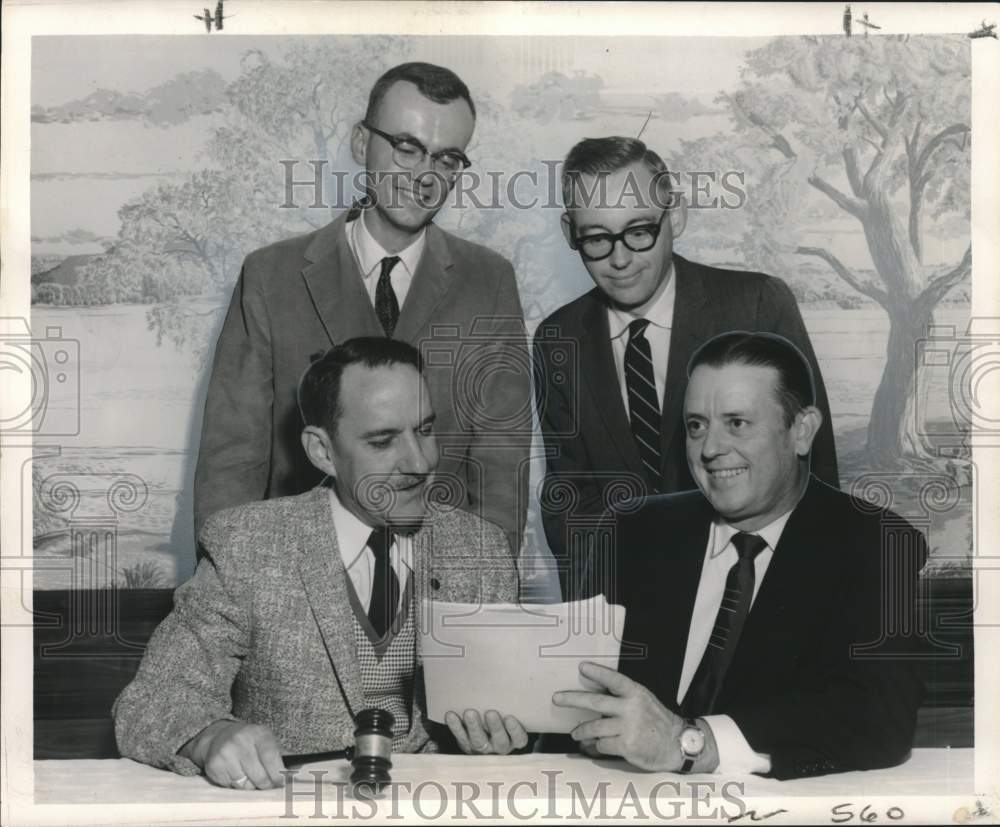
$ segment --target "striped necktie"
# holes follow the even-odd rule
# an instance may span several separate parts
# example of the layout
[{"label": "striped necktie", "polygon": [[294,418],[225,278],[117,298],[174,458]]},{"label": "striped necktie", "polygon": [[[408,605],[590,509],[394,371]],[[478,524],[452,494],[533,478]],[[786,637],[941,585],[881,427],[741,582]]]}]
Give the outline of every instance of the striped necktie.
[{"label": "striped necktie", "polygon": [[755,557],[768,547],[766,541],[758,535],[738,531],[731,541],[740,558],[729,571],[721,604],[704,654],[681,705],[682,712],[687,717],[700,717],[712,713],[722,687],[725,676],[732,662],[752,602],[755,582]]},{"label": "striped necktie", "polygon": [[380,323],[387,337],[392,337],[399,317],[400,310],[396,295],[393,289],[390,276],[391,270],[401,259],[397,256],[382,258],[379,278],[376,286],[375,301],[375,310]]},{"label": "striped necktie", "polygon": [[650,343],[645,336],[645,330],[649,323],[649,319],[636,319],[629,324],[629,337],[625,352],[624,363],[631,429],[648,479],[654,492],[658,492],[660,481],[660,426],[661,416],[655,382]]}]

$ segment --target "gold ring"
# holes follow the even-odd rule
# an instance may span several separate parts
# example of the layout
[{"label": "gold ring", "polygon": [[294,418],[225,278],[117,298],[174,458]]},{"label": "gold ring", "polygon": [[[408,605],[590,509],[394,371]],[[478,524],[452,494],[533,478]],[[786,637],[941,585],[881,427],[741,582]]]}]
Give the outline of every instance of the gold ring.
[{"label": "gold ring", "polygon": [[244,775],[234,781],[233,785],[237,787],[242,787],[249,780],[247,775]]}]

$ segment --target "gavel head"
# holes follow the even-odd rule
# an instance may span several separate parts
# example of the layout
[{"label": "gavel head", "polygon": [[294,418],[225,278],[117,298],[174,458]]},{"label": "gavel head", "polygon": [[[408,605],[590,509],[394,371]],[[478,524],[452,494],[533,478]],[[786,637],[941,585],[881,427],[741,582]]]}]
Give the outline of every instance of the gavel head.
[{"label": "gavel head", "polygon": [[392,732],[394,717],[390,712],[380,709],[367,709],[358,713],[355,719],[355,744],[352,762],[353,770],[350,779],[356,793],[363,793],[377,794],[392,781],[389,772],[391,768]]}]

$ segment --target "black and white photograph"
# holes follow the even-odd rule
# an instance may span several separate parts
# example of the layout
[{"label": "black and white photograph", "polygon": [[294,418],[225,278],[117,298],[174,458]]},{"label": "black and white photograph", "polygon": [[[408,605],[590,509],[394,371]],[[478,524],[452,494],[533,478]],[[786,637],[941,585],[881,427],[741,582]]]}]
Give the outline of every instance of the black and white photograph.
[{"label": "black and white photograph", "polygon": [[52,2],[4,3],[0,296],[0,521],[3,649],[2,822],[13,825],[439,821],[806,823],[994,823],[1000,816],[998,512],[1000,427],[1000,154],[996,140],[1000,63],[997,4],[381,2],[270,0]]}]

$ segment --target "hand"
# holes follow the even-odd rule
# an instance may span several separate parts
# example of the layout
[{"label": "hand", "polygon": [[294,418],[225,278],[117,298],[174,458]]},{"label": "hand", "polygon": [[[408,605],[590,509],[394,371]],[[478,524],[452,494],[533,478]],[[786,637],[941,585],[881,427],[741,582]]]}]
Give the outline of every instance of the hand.
[{"label": "hand", "polygon": [[228,720],[220,720],[211,724],[184,745],[179,752],[200,767],[211,782],[220,786],[246,790],[271,788],[284,786],[285,779],[281,772],[284,768],[279,745],[271,730],[264,726]]},{"label": "hand", "polygon": [[599,754],[620,756],[639,768],[647,770],[674,771],[680,769],[683,759],[679,744],[679,736],[685,721],[663,706],[649,690],[616,671],[590,662],[580,664],[580,673],[609,690],[610,695],[579,690],[558,692],[552,698],[554,705],[589,710],[600,713],[602,717],[578,725],[570,734],[589,755],[594,748]]},{"label": "hand", "polygon": [[455,738],[461,750],[466,754],[490,754],[505,755],[515,750],[524,748],[528,742],[528,734],[518,719],[511,715],[501,716],[496,710],[487,710],[485,717],[485,729],[479,712],[468,708],[461,718],[455,711],[446,712],[445,721]]}]

